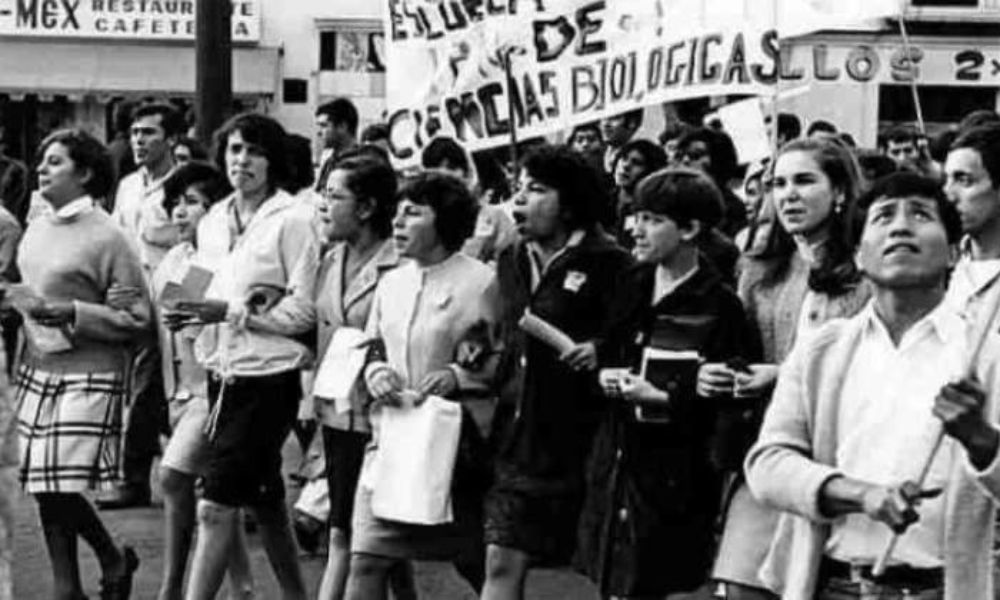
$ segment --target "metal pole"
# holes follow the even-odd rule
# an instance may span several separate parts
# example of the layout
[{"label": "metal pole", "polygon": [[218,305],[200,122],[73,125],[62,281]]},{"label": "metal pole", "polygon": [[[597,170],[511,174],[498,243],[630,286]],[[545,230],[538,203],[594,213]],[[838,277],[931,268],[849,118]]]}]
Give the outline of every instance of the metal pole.
[{"label": "metal pole", "polygon": [[213,132],[223,123],[231,109],[232,103],[232,55],[231,30],[232,4],[230,0],[196,0],[196,41],[195,45],[196,63],[196,135],[202,142],[209,143]]},{"label": "metal pole", "polygon": [[519,176],[519,160],[517,144],[518,144],[516,116],[516,111],[514,106],[515,90],[516,83],[514,79],[512,64],[512,56],[514,52],[514,48],[507,48],[503,50],[503,65],[505,70],[508,111],[508,118],[510,125],[509,154],[512,167],[512,178],[516,181]]},{"label": "metal pole", "polygon": [[[927,134],[923,115],[921,102],[919,96],[916,78],[916,74],[913,72],[909,82],[915,109],[915,113],[920,133],[925,139]],[[911,46],[906,25],[906,10],[905,5],[901,10],[899,18],[899,27],[905,52],[908,59],[911,57]]]}]

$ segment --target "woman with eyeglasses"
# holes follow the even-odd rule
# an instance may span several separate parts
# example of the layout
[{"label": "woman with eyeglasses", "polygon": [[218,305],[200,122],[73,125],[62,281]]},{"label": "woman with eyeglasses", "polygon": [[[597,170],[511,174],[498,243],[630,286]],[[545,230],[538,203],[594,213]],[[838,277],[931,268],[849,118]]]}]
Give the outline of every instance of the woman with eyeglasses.
[{"label": "woman with eyeglasses", "polygon": [[[248,328],[285,335],[298,335],[317,328],[317,363],[322,362],[331,345],[335,333],[344,328],[365,329],[379,280],[399,266],[400,261],[391,236],[397,189],[396,174],[387,162],[367,156],[356,155],[337,161],[327,178],[318,209],[319,221],[326,247],[310,247],[294,269],[290,285],[293,292],[264,314],[249,316]],[[351,519],[358,482],[366,448],[371,440],[367,392],[359,378],[350,392],[350,407],[340,412],[334,399],[317,397],[313,399],[323,441],[327,464],[326,478],[329,500],[329,549],[327,563],[317,596],[318,600],[339,600],[344,597],[350,562]],[[416,597],[409,563],[402,562],[390,574],[388,581],[395,598],[402,600]]]},{"label": "woman with eyeglasses", "polygon": [[[21,481],[25,491],[35,497],[52,569],[54,599],[82,600],[77,539],[82,538],[94,549],[101,567],[101,599],[127,600],[139,558],[130,546],[119,547],[83,493],[113,484],[118,476],[123,409],[130,356],[127,347],[145,333],[150,323],[150,310],[141,265],[132,244],[104,210],[97,205],[112,189],[112,164],[104,145],[82,130],[62,130],[52,134],[42,142],[38,167],[39,192],[48,203],[48,211],[30,223],[19,248],[18,266],[30,291],[9,292],[6,300],[25,315],[24,331],[26,340],[17,375],[18,426],[21,444]],[[105,303],[113,285],[139,291],[127,306],[116,308]]]},{"label": "woman with eyeglasses", "polygon": [[[828,320],[853,315],[865,305],[871,292],[855,265],[851,217],[862,183],[859,167],[852,154],[836,142],[820,139],[801,139],[787,143],[778,153],[772,176],[771,199],[778,216],[764,251],[747,256],[737,291],[762,342],[764,362],[736,370],[720,362],[703,365],[699,377],[699,394],[709,397],[728,395],[759,399],[758,408],[740,436],[744,452],[752,442],[778,374],[778,368],[796,342]],[[729,496],[726,524],[713,576],[725,587],[725,599],[773,599],[757,576],[768,549],[777,521],[777,512],[754,501],[741,477],[737,476]],[[734,460],[733,473],[740,473],[741,460]]]}]

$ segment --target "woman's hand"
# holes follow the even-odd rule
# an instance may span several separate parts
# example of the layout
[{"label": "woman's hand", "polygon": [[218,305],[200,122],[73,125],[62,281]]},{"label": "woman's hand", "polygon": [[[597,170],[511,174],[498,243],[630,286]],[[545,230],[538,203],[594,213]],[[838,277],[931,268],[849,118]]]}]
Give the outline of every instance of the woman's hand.
[{"label": "woman's hand", "polygon": [[229,306],[227,302],[220,300],[205,300],[201,301],[186,301],[178,302],[176,308],[178,312],[184,312],[195,315],[200,321],[207,324],[223,322],[227,318]]},{"label": "woman's hand", "polygon": [[401,397],[400,395],[403,390],[403,378],[390,367],[384,366],[375,371],[368,379],[367,384],[370,395],[377,401],[396,406],[401,403]]},{"label": "woman's hand", "polygon": [[591,371],[596,369],[598,363],[597,359],[596,348],[593,342],[583,342],[575,345],[560,356],[559,359],[565,363],[574,371]]},{"label": "woman's hand", "polygon": [[447,368],[431,372],[425,375],[417,388],[418,393],[422,396],[434,395],[442,397],[449,397],[459,390],[459,383],[455,374],[452,370]]},{"label": "woman's hand", "polygon": [[175,332],[189,326],[197,325],[202,323],[194,312],[171,309],[164,309],[162,313],[162,320],[165,326],[171,331]]},{"label": "woman's hand", "polygon": [[114,284],[107,290],[106,297],[106,304],[110,307],[117,310],[128,310],[136,303],[140,301],[142,297],[142,289],[132,286],[125,286],[118,284]]},{"label": "woman's hand", "polygon": [[72,302],[60,301],[50,301],[46,300],[29,310],[29,314],[35,321],[44,326],[53,327],[60,327],[72,324],[75,320],[75,307]]},{"label": "woman's hand", "polygon": [[735,375],[734,388],[734,395],[737,397],[744,397],[763,396],[769,393],[773,387],[777,379],[779,369],[777,364],[755,364],[749,366],[749,373],[738,373]]},{"label": "woman's hand", "polygon": [[645,403],[665,404],[669,403],[670,397],[668,392],[661,390],[643,378],[632,374],[625,374],[619,380],[619,388],[621,397],[630,402]]},{"label": "woman's hand", "polygon": [[734,381],[735,377],[733,371],[724,363],[705,363],[699,367],[696,391],[699,396],[709,398],[731,395],[734,390]]}]

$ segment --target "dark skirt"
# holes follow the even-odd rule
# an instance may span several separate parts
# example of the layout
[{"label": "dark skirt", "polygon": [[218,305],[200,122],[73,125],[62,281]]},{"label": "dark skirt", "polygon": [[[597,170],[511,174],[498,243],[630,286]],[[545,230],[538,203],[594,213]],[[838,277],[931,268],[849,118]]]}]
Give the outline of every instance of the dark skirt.
[{"label": "dark skirt", "polygon": [[642,424],[630,421],[622,410],[604,422],[598,432],[588,467],[586,496],[580,518],[575,566],[596,583],[604,595],[623,596],[657,596],[696,589],[708,580],[715,547],[715,524],[719,513],[721,478],[709,462],[706,442],[698,440],[690,430],[674,424]]},{"label": "dark skirt", "polygon": [[574,552],[578,519],[582,505],[584,488],[582,477],[544,477],[523,473],[516,465],[500,462],[496,466],[495,483],[487,495],[485,505],[485,544],[518,550],[528,554],[537,566],[555,567],[569,565]]},{"label": "dark skirt", "polygon": [[209,383],[209,395],[212,406],[208,421],[208,457],[203,477],[205,499],[227,506],[278,506],[284,501],[284,487],[281,471],[281,449],[295,422],[300,394],[300,378],[298,369],[271,375],[233,378],[223,384],[214,378]]},{"label": "dark skirt", "polygon": [[489,455],[485,440],[467,409],[463,406],[463,416],[458,450],[451,488],[451,497],[454,519],[451,523],[430,526],[401,523],[376,517],[371,510],[371,490],[359,484],[355,495],[352,522],[351,552],[408,560],[446,560],[462,562],[473,556],[481,556],[483,549],[483,497],[490,484]]},{"label": "dark skirt", "polygon": [[329,519],[329,526],[346,532],[350,531],[355,495],[367,445],[371,438],[368,433],[343,430],[322,425],[321,428],[327,465],[327,478],[330,508]]}]

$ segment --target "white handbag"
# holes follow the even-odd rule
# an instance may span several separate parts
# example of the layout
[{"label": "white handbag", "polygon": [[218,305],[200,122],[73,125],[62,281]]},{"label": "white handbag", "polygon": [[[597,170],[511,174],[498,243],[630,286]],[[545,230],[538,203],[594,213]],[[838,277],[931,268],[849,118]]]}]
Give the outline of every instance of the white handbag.
[{"label": "white handbag", "polygon": [[421,406],[382,407],[378,428],[378,443],[370,480],[372,491],[372,513],[378,518],[405,523],[425,525],[437,525],[452,522],[453,516],[450,491],[462,425],[462,413],[460,405],[431,395]]}]

